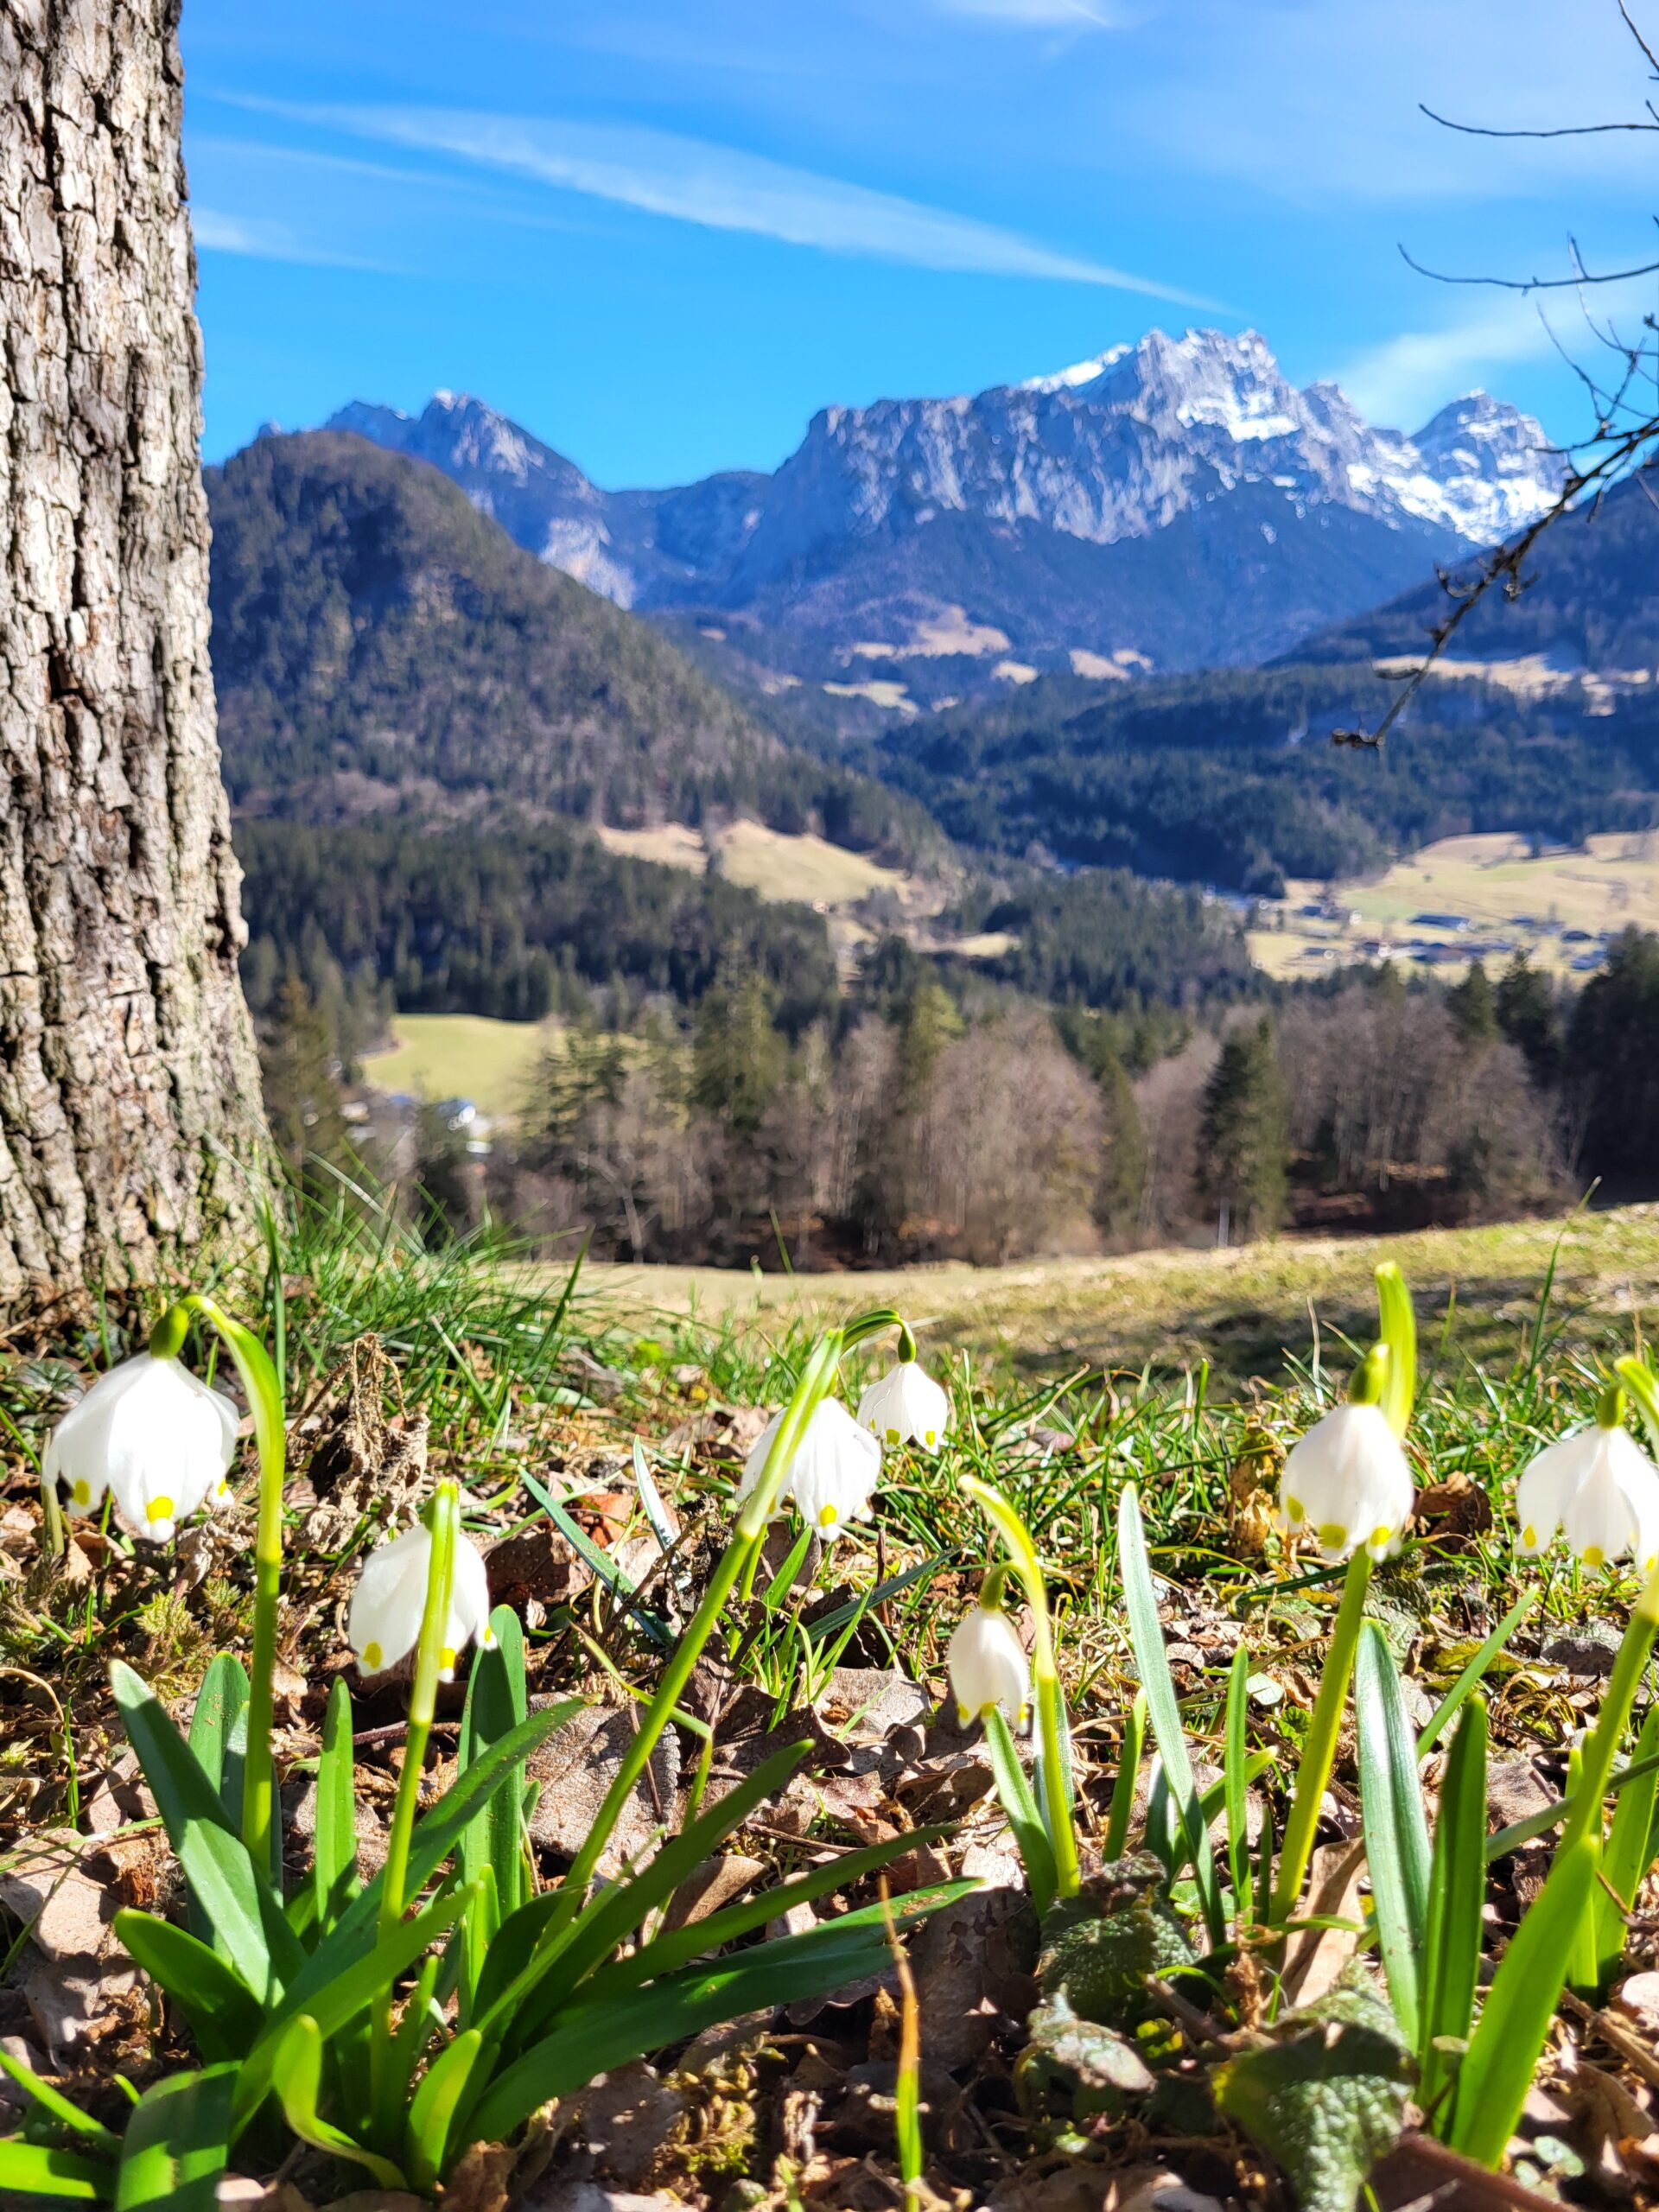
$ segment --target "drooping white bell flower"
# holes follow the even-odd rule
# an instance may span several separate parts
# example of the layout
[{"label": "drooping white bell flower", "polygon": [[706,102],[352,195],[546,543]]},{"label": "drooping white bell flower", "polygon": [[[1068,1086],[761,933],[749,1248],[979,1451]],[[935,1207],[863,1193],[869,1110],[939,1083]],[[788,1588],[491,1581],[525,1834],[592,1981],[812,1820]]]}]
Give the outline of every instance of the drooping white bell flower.
[{"label": "drooping white bell flower", "polygon": [[950,1408],[946,1394],[914,1358],[902,1360],[892,1371],[867,1386],[860,1398],[856,1420],[887,1446],[913,1443],[935,1450],[947,1430]]},{"label": "drooping white bell flower", "polygon": [[1011,1726],[1017,1726],[1031,1696],[1031,1674],[1027,1655],[1011,1620],[1001,1606],[979,1604],[957,1625],[946,1649],[947,1670],[962,1726],[979,1718],[993,1705],[1000,1707]]},{"label": "drooping white bell flower", "polygon": [[1659,1471],[1622,1426],[1622,1403],[1614,1392],[1602,1409],[1611,1414],[1572,1433],[1535,1456],[1522,1474],[1516,1499],[1522,1552],[1535,1555],[1547,1549],[1560,1529],[1573,1551],[1589,1567],[1600,1567],[1629,1552],[1644,1574],[1659,1564]]},{"label": "drooping white bell flower", "polygon": [[[824,1399],[809,1418],[804,1437],[785,1469],[778,1496],[778,1503],[791,1496],[804,1519],[828,1541],[839,1535],[852,1520],[869,1517],[871,1497],[880,1478],[881,1450],[874,1437],[859,1425],[837,1400]],[[774,1414],[747,1457],[738,1491],[740,1507],[756,1490],[785,1414]]]},{"label": "drooping white bell flower", "polygon": [[[423,1522],[419,1522],[376,1548],[365,1561],[349,1608],[346,1634],[364,1672],[372,1675],[396,1665],[413,1649],[419,1640],[430,1566],[432,1535]],[[457,1530],[449,1609],[442,1638],[439,1675],[446,1682],[454,1679],[457,1654],[472,1640],[486,1649],[493,1646],[487,1576],[483,1559],[465,1535]]]},{"label": "drooping white bell flower", "polygon": [[44,1481],[60,1484],[73,1512],[94,1514],[110,1493],[122,1524],[146,1541],[168,1541],[181,1521],[205,1503],[221,1504],[230,1497],[226,1475],[235,1451],[238,1412],[231,1400],[199,1380],[178,1358],[146,1351],[120,1363],[99,1378],[67,1412],[48,1441],[41,1468]]},{"label": "drooping white bell flower", "polygon": [[1409,1463],[1379,1404],[1350,1401],[1332,1409],[1299,1440],[1287,1456],[1281,1475],[1278,1522],[1282,1531],[1312,1536],[1325,1560],[1340,1560],[1362,1547],[1377,1559],[1395,1552],[1415,1497]]}]

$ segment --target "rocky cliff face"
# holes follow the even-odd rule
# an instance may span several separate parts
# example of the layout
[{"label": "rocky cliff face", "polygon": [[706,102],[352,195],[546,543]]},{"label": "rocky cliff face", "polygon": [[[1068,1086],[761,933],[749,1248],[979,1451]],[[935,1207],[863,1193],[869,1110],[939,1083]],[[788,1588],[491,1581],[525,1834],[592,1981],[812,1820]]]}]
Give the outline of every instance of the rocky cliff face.
[{"label": "rocky cliff face", "polygon": [[821,410],[796,453],[772,475],[734,472],[671,492],[601,492],[572,463],[477,401],[440,392],[418,419],[357,403],[333,422],[435,463],[537,554],[629,607],[716,611],[767,658],[821,680],[843,672],[907,686],[907,704],[1025,665],[1179,666],[1252,660],[1282,649],[1309,626],[1352,614],[1416,581],[1433,567],[1518,529],[1553,499],[1561,470],[1537,423],[1482,392],[1455,401],[1413,436],[1368,425],[1334,384],[1290,385],[1260,334],[1198,330],[1173,339],[1160,331],[1056,373],[966,397],[903,399]]}]

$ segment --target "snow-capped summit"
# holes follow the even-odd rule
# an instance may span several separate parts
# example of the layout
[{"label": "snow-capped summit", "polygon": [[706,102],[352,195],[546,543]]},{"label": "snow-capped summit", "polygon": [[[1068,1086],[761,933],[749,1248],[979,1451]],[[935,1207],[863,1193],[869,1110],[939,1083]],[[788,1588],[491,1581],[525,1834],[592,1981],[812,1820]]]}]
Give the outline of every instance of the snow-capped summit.
[{"label": "snow-capped summit", "polygon": [[1154,331],[1056,372],[964,396],[827,406],[814,416],[799,447],[772,475],[723,474],[672,492],[602,493],[563,456],[474,398],[441,391],[417,419],[356,403],[331,423],[435,463],[533,551],[627,607],[741,611],[751,626],[810,639],[820,674],[859,661],[930,656],[941,688],[974,677],[944,670],[939,636],[1000,637],[1015,660],[1077,666],[1128,651],[1164,666],[1262,658],[1412,586],[1427,572],[1522,528],[1556,497],[1563,467],[1536,422],[1483,392],[1452,402],[1414,435],[1369,425],[1335,383],[1291,384],[1259,332]]}]

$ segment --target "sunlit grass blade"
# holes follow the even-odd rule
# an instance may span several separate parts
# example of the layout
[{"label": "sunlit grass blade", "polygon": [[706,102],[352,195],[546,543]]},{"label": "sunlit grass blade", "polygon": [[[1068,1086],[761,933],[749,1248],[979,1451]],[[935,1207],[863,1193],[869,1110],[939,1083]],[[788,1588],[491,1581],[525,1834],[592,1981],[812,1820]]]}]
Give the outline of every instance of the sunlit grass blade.
[{"label": "sunlit grass blade", "polygon": [[1484,1699],[1477,1694],[1466,1702],[1452,1742],[1440,1800],[1432,1857],[1424,1943],[1422,2019],[1418,2047],[1421,2071],[1418,2101],[1432,2114],[1451,2076],[1451,2065],[1438,2039],[1468,2040],[1479,1967],[1485,1872],[1487,1718]]},{"label": "sunlit grass blade", "polygon": [[999,1801],[1019,1847],[1026,1872],[1032,1904],[1039,1918],[1050,1910],[1058,1892],[1054,1857],[1037,1803],[1021,1764],[1006,1719],[999,1707],[991,1706],[982,1717],[985,1744],[992,1765]]},{"label": "sunlit grass blade", "polygon": [[[889,1936],[880,1909],[872,1916],[853,1913],[802,1935],[764,1943],[727,1961],[668,1978],[620,1996],[595,1997],[570,2007],[553,2031],[499,2075],[470,2117],[469,2132],[484,2142],[504,2139],[549,2098],[564,2094],[629,2060],[697,2032],[701,2028],[764,2005],[769,2010],[884,1971],[889,1958]],[[893,1909],[893,1921],[900,1927],[939,1900],[906,1900]]]},{"label": "sunlit grass blade", "polygon": [[166,2077],[146,2090],[128,2120],[114,2193],[117,2212],[217,2212],[218,2188],[228,2164],[236,2066],[226,2064]]},{"label": "sunlit grass blade", "polygon": [[1136,1693],[1125,1715],[1117,1768],[1109,1803],[1103,1849],[1103,1857],[1108,1864],[1122,1857],[1127,1852],[1133,1819],[1135,1794],[1147,1732],[1147,1703],[1144,1691]]},{"label": "sunlit grass blade", "polygon": [[[798,1904],[810,1903],[839,1890],[849,1889],[911,1852],[940,1840],[945,1829],[919,1829],[836,1858],[831,1865],[811,1869],[785,1883],[725,1908],[705,1920],[659,1936],[637,1951],[603,1966],[583,1986],[583,2001],[594,2000],[671,1974],[749,1934]],[[940,1903],[970,1892],[980,1885],[972,1880],[944,1885]]]},{"label": "sunlit grass blade", "polygon": [[1452,2148],[1491,2168],[1500,2164],[1516,2125],[1567,1978],[1568,1962],[1592,1891],[1599,1853],[1596,1840],[1586,1835],[1565,1847],[1557,1856],[1543,1889],[1522,1918],[1485,1997],[1480,2018],[1459,2073],[1448,2140]]},{"label": "sunlit grass blade", "polygon": [[429,2190],[435,2188],[445,2170],[451,2129],[466,2099],[486,2044],[476,2029],[460,2034],[434,2061],[416,2089],[410,2110],[405,2139],[405,2161],[416,2188]]},{"label": "sunlit grass blade", "polygon": [[83,2202],[109,2202],[114,2198],[115,2169],[70,2150],[11,2139],[0,2141],[0,2196],[10,2201],[35,2198]]},{"label": "sunlit grass blade", "polygon": [[54,2120],[82,2138],[85,2146],[113,2155],[119,2154],[119,2138],[10,2052],[0,2046],[0,2069]]},{"label": "sunlit grass blade", "polygon": [[260,2033],[263,2015],[260,1999],[225,1959],[187,1931],[148,1913],[124,1908],[115,1915],[113,1930],[137,1963],[183,2010],[202,2056],[213,2063],[245,2056]]},{"label": "sunlit grass blade", "polygon": [[397,2164],[356,2143],[351,2137],[321,2117],[317,2108],[321,2078],[323,2041],[315,2020],[302,2013],[289,2022],[272,2060],[272,2082],[288,2126],[300,2140],[335,2158],[365,2169],[382,2190],[397,2190],[405,2187],[405,2177]]},{"label": "sunlit grass blade", "polygon": [[335,1680],[326,1709],[316,1778],[313,1874],[315,1924],[321,1936],[328,1934],[355,1895],[359,1884],[353,1743],[353,1713],[349,1690],[343,1677]]},{"label": "sunlit grass blade", "polygon": [[1126,1484],[1118,1505],[1119,1564],[1132,1638],[1153,1733],[1158,1746],[1185,1845],[1192,1863],[1205,1923],[1213,1945],[1225,1941],[1225,1921],[1209,1834],[1204,1820],[1159,1619],[1135,1485]]},{"label": "sunlit grass blade", "polygon": [[1459,1673],[1447,1694],[1417,1737],[1418,1759],[1426,1758],[1468,1697],[1477,1688],[1519,1625],[1540,1599],[1541,1593],[1536,1588],[1524,1592]]},{"label": "sunlit grass blade", "polygon": [[1405,1713],[1395,1663],[1380,1626],[1369,1621],[1361,1630],[1356,1657],[1354,1692],[1363,1821],[1379,1943],[1393,2008],[1408,2046],[1417,2047],[1422,2012],[1422,1938],[1427,1919],[1430,1877],[1430,1844],[1419,1777],[1414,1736]]},{"label": "sunlit grass blade", "polygon": [[[1618,1796],[1608,1834],[1602,1869],[1606,1888],[1599,1887],[1592,1908],[1595,1924],[1599,1987],[1605,1988],[1617,1970],[1624,1953],[1627,1932],[1625,1915],[1616,1898],[1627,1909],[1633,1905],[1652,1862],[1656,1802],[1659,1798],[1659,1766],[1658,1763]],[[1638,1738],[1631,1765],[1659,1758],[1659,1705],[1649,1708]]]},{"label": "sunlit grass blade", "polygon": [[249,1681],[245,1667],[234,1655],[220,1652],[209,1664],[193,1711],[188,1732],[189,1747],[221,1802],[231,1825],[240,1832]]},{"label": "sunlit grass blade", "polygon": [[1247,1646],[1242,1642],[1235,1653],[1230,1669],[1224,1720],[1224,1786],[1227,1827],[1229,1864],[1236,1925],[1242,1926],[1249,1915],[1249,1851],[1248,1830],[1248,1785],[1247,1776],[1249,1655]]}]

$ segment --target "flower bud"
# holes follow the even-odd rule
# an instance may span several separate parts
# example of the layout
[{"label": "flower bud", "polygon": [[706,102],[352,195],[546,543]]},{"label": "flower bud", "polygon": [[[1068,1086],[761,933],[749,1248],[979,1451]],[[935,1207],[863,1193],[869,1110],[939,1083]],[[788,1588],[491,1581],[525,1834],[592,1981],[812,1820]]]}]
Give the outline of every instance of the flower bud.
[{"label": "flower bud", "polygon": [[1000,1605],[990,1607],[976,1605],[953,1631],[947,1648],[947,1670],[962,1725],[981,1717],[989,1707],[999,1706],[1011,1726],[1017,1726],[1031,1696],[1031,1675],[1027,1656],[1011,1620]]}]

